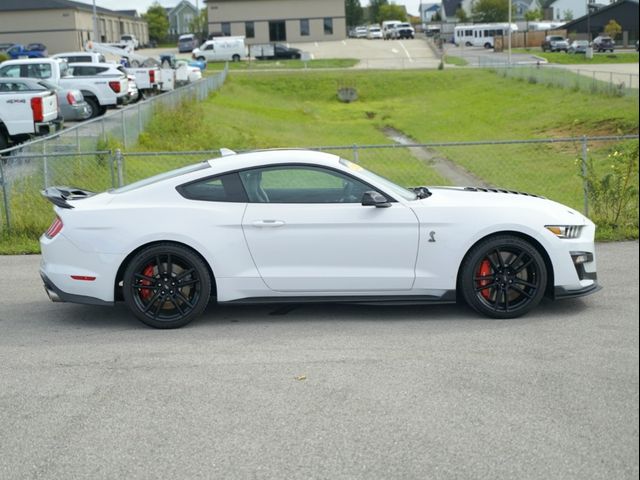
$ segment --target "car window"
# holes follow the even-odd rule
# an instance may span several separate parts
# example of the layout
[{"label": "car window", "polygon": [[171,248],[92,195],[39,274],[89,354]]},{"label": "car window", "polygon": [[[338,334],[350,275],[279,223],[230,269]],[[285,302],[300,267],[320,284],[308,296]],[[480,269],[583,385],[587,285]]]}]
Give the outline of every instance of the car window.
[{"label": "car window", "polygon": [[20,77],[20,65],[9,65],[11,66],[6,66],[0,69],[0,77]]},{"label": "car window", "polygon": [[236,202],[247,203],[247,197],[237,173],[229,174],[200,180],[177,187],[178,192],[184,197],[188,199],[215,202]]},{"label": "car window", "polygon": [[30,78],[34,78],[43,79],[51,78],[52,74],[51,64],[37,63],[39,64],[30,64],[26,65],[26,72],[27,72],[26,76]]},{"label": "car window", "polygon": [[240,172],[240,177],[250,202],[255,203],[361,203],[364,192],[376,189],[354,178],[329,169],[309,166],[278,166],[247,170]]},{"label": "car window", "polygon": [[28,85],[23,82],[13,82],[10,81],[6,82],[0,82],[0,92],[10,92],[23,91],[32,90],[29,85]]}]

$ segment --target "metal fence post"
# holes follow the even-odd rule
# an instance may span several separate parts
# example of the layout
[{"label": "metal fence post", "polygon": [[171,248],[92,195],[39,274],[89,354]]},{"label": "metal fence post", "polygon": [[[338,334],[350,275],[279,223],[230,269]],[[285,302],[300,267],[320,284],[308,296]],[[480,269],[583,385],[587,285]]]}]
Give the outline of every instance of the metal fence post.
[{"label": "metal fence post", "polygon": [[358,164],[359,162],[359,152],[358,147],[355,143],[353,146],[353,159],[354,163]]},{"label": "metal fence post", "polygon": [[6,159],[0,156],[0,185],[2,188],[2,192],[4,204],[4,210],[7,228],[7,232],[11,232],[11,223],[10,208],[7,190],[7,183],[4,171],[4,166]]},{"label": "metal fence post", "polygon": [[46,153],[46,142],[42,142],[43,165],[44,185],[44,189],[48,188],[49,184],[49,180],[48,161]]},{"label": "metal fence post", "polygon": [[124,109],[122,110],[121,111],[121,119],[122,131],[123,145],[126,150],[128,148],[127,143],[126,127],[125,120],[125,113]]},{"label": "metal fence post", "polygon": [[587,159],[588,161],[588,154],[587,137],[583,135],[582,142],[582,168],[583,186],[584,204],[583,209],[585,216],[589,217],[589,191],[587,178],[588,170]]},{"label": "metal fence post", "polygon": [[114,152],[110,150],[109,153],[109,169],[111,181],[111,184],[112,188],[116,188],[116,184],[114,166]]},{"label": "metal fence post", "polygon": [[116,159],[117,175],[118,187],[122,187],[124,184],[124,176],[123,167],[124,169],[123,161],[123,157],[122,153],[120,149],[116,149],[115,153]]}]

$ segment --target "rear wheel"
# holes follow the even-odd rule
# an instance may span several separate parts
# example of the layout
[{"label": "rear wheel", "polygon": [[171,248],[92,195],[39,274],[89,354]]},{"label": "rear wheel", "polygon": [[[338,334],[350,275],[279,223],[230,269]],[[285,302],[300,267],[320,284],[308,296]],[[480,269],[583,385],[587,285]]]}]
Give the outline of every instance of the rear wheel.
[{"label": "rear wheel", "polygon": [[478,312],[493,318],[513,318],[523,315],[540,303],[545,292],[547,280],[546,266],[542,257],[535,247],[528,242],[518,237],[510,235],[501,235],[482,241],[469,251],[461,267],[460,286],[465,301]]},{"label": "rear wheel", "polygon": [[492,45],[491,44],[487,42],[487,43],[484,44],[484,48],[487,49],[491,49],[492,47]]},{"label": "rear wheel", "polygon": [[85,100],[89,108],[89,110],[90,114],[89,114],[88,118],[94,118],[99,116],[103,113],[101,109],[101,107],[95,97],[85,97]]},{"label": "rear wheel", "polygon": [[208,304],[211,290],[211,280],[208,269],[200,257],[190,250],[182,246],[170,244],[159,244],[142,250],[130,262],[124,274],[123,283],[123,293],[126,304],[135,316],[144,323],[152,327],[164,329],[182,327],[202,313]]},{"label": "rear wheel", "polygon": [[203,56],[199,56],[198,58],[197,56],[197,60],[202,62],[206,62],[206,58]]},{"label": "rear wheel", "polygon": [[236,54],[232,56],[232,61],[235,62],[239,62],[240,60],[240,56]]}]

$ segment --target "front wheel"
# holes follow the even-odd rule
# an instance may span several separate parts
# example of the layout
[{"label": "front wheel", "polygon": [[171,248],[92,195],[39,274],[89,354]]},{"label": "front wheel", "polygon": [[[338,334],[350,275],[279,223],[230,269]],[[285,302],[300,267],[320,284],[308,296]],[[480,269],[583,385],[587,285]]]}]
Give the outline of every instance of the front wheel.
[{"label": "front wheel", "polygon": [[123,281],[123,296],[128,307],[139,320],[152,327],[164,329],[183,327],[203,312],[209,301],[211,290],[211,279],[208,269],[200,257],[185,247],[172,244],[159,244],[144,249],[136,254],[125,270]]},{"label": "front wheel", "polygon": [[523,315],[539,304],[545,292],[548,277],[545,263],[540,253],[532,244],[521,238],[510,235],[500,235],[483,240],[469,251],[461,267],[459,282],[461,292],[468,305],[478,312],[493,318],[514,318]]},{"label": "front wheel", "polygon": [[232,61],[235,62],[239,62],[240,60],[240,56],[236,54],[232,56]]}]

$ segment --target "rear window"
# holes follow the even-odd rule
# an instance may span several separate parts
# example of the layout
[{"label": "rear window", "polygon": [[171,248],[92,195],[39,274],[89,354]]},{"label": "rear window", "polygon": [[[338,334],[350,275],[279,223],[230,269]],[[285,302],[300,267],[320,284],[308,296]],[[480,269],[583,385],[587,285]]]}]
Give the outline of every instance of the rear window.
[{"label": "rear window", "polygon": [[110,190],[113,193],[123,193],[131,191],[150,185],[166,180],[209,168],[210,166],[207,161],[196,164],[190,165],[144,179],[119,188]]}]

